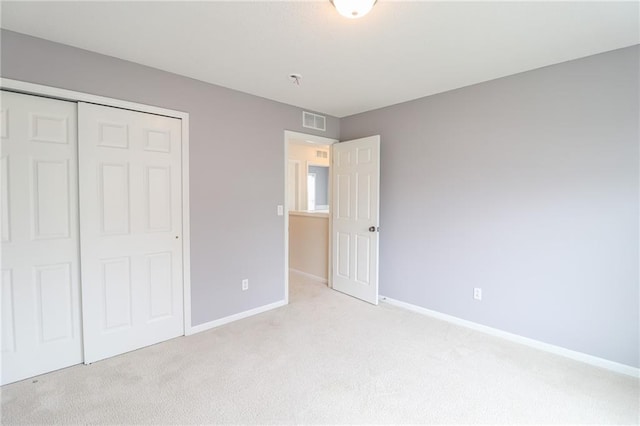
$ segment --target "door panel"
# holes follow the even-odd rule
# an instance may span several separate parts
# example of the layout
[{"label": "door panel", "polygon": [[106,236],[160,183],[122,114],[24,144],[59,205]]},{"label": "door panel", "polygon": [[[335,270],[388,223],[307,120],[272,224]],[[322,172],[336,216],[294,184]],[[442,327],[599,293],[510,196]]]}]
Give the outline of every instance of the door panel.
[{"label": "door panel", "polygon": [[99,189],[98,196],[102,235],[129,234],[129,214],[130,210],[129,201],[129,191],[130,183],[127,163],[113,164],[106,164],[99,161]]},{"label": "door panel", "polygon": [[367,174],[368,175],[357,175],[357,185],[356,193],[357,191],[356,204],[356,220],[361,220],[370,221],[371,219],[372,199],[371,176]]},{"label": "door panel", "polygon": [[370,269],[371,239],[367,234],[355,234],[356,244],[356,252],[355,257],[356,271],[355,278],[356,282],[367,285],[370,285]]},{"label": "door panel", "polygon": [[156,343],[184,334],[181,229],[182,225],[181,158],[181,121],[177,119],[89,104],[79,103],[80,140],[80,196],[82,201],[81,232],[85,358],[87,363]]},{"label": "door panel", "polygon": [[101,285],[103,294],[100,300],[99,310],[101,315],[104,319],[103,329],[106,331],[123,328],[129,328],[132,324],[131,301],[131,284],[130,261],[129,257],[120,258],[101,259],[100,263],[102,275]]},{"label": "door panel", "polygon": [[29,115],[29,140],[48,143],[53,143],[68,144],[68,139],[67,135],[68,127],[68,116],[61,116],[44,113],[35,113],[31,112]]},{"label": "door panel", "polygon": [[145,190],[147,197],[145,205],[148,218],[147,222],[149,231],[171,231],[171,169],[168,167],[147,167],[146,170],[145,180],[146,186]]},{"label": "door panel", "polygon": [[172,261],[172,252],[150,254],[146,256],[147,268],[147,284],[149,291],[150,311],[149,321],[165,318],[172,315],[173,307],[173,298],[171,277]]},{"label": "door panel", "polygon": [[69,194],[70,188],[68,175],[70,167],[67,160],[54,161],[40,160],[33,160],[31,169],[33,170],[33,219],[34,239],[63,238],[68,238],[70,233],[69,224],[70,226]]},{"label": "door panel", "polygon": [[2,204],[2,302],[2,362],[1,383],[5,384],[82,362],[80,311],[78,232],[76,104],[74,103],[2,91],[2,170],[1,174]]},{"label": "door panel", "polygon": [[333,260],[332,288],[374,304],[378,304],[378,238],[379,204],[379,161],[380,139],[378,135],[366,138],[334,144],[332,156],[334,160],[332,171],[333,192],[334,196],[332,210],[333,228]]},{"label": "door panel", "polygon": [[73,337],[72,323],[73,319],[72,290],[71,292],[72,281],[70,264],[53,265],[34,268],[36,280],[37,299],[38,309],[37,309],[40,325],[40,337],[43,342],[48,342],[65,339],[69,339]]},{"label": "door panel", "polygon": [[342,278],[349,279],[350,277],[350,234],[337,231],[336,234],[337,236],[336,255],[337,262],[335,262],[336,267],[335,269],[337,274]]},{"label": "door panel", "polygon": [[15,331],[13,285],[11,270],[2,270],[2,314],[1,318],[2,322],[2,352],[15,352]]}]

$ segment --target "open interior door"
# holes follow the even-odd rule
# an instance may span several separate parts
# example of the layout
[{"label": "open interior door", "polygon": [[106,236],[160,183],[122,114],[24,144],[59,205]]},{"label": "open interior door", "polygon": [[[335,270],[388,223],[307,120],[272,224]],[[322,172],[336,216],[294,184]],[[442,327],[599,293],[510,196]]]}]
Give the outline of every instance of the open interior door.
[{"label": "open interior door", "polygon": [[380,136],[378,135],[332,145],[332,192],[333,196],[332,217],[332,284],[334,289],[373,304],[378,304],[379,189]]}]

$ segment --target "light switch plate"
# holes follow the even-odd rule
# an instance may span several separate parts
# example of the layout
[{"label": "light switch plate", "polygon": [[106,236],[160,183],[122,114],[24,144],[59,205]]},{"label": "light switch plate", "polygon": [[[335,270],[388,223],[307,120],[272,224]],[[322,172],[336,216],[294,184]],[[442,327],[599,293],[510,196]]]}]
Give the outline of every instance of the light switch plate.
[{"label": "light switch plate", "polygon": [[284,214],[284,206],[282,205],[278,205],[277,208],[277,215],[279,216],[283,216]]}]

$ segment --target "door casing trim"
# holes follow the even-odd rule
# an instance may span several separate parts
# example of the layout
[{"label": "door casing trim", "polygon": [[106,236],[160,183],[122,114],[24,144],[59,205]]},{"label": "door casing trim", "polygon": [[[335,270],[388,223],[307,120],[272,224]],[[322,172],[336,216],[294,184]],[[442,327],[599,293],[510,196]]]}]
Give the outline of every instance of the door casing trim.
[{"label": "door casing trim", "polygon": [[[289,219],[288,208],[289,204],[288,195],[288,168],[289,160],[288,156],[289,146],[289,140],[292,139],[304,140],[311,143],[321,145],[332,145],[339,142],[339,140],[330,138],[297,132],[295,131],[285,130],[284,133],[284,226],[284,298],[286,304],[289,304]],[[331,186],[331,182],[329,182],[329,202],[330,210],[329,219],[328,258],[328,287],[332,287],[331,279],[332,271],[332,258],[331,254],[332,248],[331,238],[332,232],[332,222],[331,207],[333,203],[333,196],[330,190]]]}]

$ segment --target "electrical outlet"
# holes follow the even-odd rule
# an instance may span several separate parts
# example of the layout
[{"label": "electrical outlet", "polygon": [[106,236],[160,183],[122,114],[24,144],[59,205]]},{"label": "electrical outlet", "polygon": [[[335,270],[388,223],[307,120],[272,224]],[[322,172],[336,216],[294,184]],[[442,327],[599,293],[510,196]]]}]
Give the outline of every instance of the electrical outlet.
[{"label": "electrical outlet", "polygon": [[249,280],[247,279],[243,279],[242,282],[242,290],[244,291],[248,290],[249,286]]},{"label": "electrical outlet", "polygon": [[473,296],[475,300],[481,301],[482,299],[482,289],[480,288],[474,288],[474,291]]}]

